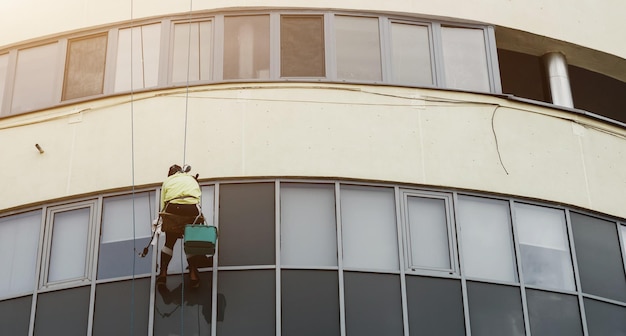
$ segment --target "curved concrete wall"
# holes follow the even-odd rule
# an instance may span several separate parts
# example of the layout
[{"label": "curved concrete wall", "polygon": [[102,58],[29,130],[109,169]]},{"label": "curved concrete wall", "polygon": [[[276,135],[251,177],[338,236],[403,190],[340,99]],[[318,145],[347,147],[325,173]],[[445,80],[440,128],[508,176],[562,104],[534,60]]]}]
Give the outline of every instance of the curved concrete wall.
[{"label": "curved concrete wall", "polygon": [[[172,163],[188,162],[202,178],[285,176],[336,177],[388,181],[479,190],[550,200],[624,217],[626,213],[622,203],[626,195],[626,131],[581,116],[484,95],[433,90],[367,86],[279,83],[243,87],[239,84],[192,87],[187,97],[185,89],[135,94],[131,103],[130,96],[111,97],[68,107],[0,119],[0,154],[15,161],[0,164],[1,188],[0,210],[50,199],[136,185],[159,184]],[[34,144],[39,144],[45,153],[40,154]]]},{"label": "curved concrete wall", "polygon": [[370,10],[381,12],[412,13],[416,15],[429,15],[476,21],[517,29],[580,45],[626,58],[626,44],[617,42],[612,37],[626,30],[626,21],[622,18],[626,10],[626,2],[619,0],[610,0],[599,2],[580,0],[573,1],[557,0],[553,1],[537,0],[484,0],[470,1],[446,0],[425,2],[412,0],[368,1],[345,0],[340,2],[327,0],[314,1],[290,0],[261,1],[257,0],[201,0],[179,1],[153,0],[113,0],[107,1],[67,0],[60,2],[54,2],[38,0],[4,1],[0,3],[0,19],[4,32],[10,29],[11,33],[0,35],[0,46],[12,44],[35,38],[117,22],[176,13],[187,13],[191,8],[195,11],[234,8],[314,8],[323,9]]}]

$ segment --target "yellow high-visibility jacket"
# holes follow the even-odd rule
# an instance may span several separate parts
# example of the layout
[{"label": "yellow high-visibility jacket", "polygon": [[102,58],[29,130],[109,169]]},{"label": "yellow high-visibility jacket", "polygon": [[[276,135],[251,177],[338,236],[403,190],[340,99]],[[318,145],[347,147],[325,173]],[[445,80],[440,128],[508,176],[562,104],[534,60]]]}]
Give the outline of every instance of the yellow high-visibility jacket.
[{"label": "yellow high-visibility jacket", "polygon": [[186,173],[179,172],[173,175],[172,175],[165,179],[162,185],[160,204],[161,205],[160,209],[163,211],[166,203],[170,202],[177,204],[197,204],[200,202],[201,190],[198,183],[194,177]]}]

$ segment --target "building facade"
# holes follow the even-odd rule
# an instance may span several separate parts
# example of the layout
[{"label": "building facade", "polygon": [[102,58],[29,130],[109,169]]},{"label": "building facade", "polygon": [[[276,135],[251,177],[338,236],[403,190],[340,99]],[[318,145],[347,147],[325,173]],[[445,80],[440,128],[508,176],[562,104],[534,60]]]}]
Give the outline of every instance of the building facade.
[{"label": "building facade", "polygon": [[[617,0],[593,4],[586,1],[440,1],[426,4],[415,1],[199,1],[182,2],[126,0],[102,1],[64,0],[61,4],[42,1],[0,5],[0,130],[0,335],[626,335],[626,83],[625,4]],[[202,187],[202,209],[208,223],[220,230],[216,255],[200,259],[202,286],[191,289],[181,242],[176,244],[166,287],[154,286],[163,238],[150,247],[152,221],[158,217],[160,188],[170,164],[190,164]]]}]

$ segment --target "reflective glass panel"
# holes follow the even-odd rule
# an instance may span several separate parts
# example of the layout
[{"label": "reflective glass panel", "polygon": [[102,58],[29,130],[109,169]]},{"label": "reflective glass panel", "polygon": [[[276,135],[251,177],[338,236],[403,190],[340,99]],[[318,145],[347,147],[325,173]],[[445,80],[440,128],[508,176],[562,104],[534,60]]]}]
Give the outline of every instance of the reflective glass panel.
[{"label": "reflective glass panel", "polygon": [[459,28],[453,27],[442,27],[441,33],[446,87],[456,89],[489,92],[490,88],[489,81],[489,74],[487,66],[487,58],[484,33],[482,29]]},{"label": "reflective glass panel", "polygon": [[212,66],[213,25],[213,21],[203,21],[205,22],[179,23],[174,25],[174,40],[172,60],[172,82],[177,83],[190,81],[211,80]]},{"label": "reflective glass panel", "polygon": [[219,251],[219,266],[260,265],[273,265],[275,261],[275,239],[276,235],[275,210],[275,183],[243,183],[241,184],[220,184],[219,193],[220,211],[218,247]]},{"label": "reflective glass panel", "polygon": [[470,323],[472,335],[499,335],[520,336],[525,335],[525,330],[520,291],[518,287],[499,285],[477,282],[468,281],[467,283]]},{"label": "reflective glass panel", "polygon": [[334,22],[335,26],[337,75],[338,79],[353,80],[357,80],[378,81],[382,80],[381,61],[380,39],[378,18],[343,16],[337,15]]},{"label": "reflective glass panel", "polygon": [[577,260],[582,290],[583,292],[620,301],[626,302],[626,279],[616,223],[589,216],[571,212],[571,219]]},{"label": "reflective glass panel", "polygon": [[0,334],[5,335],[28,335],[30,322],[32,296],[27,296],[8,300],[0,301]]},{"label": "reflective glass panel", "polygon": [[316,336],[320,335],[331,336],[340,336],[338,279],[338,273],[333,271],[288,270],[281,270],[281,320],[282,324],[281,335],[286,336]]},{"label": "reflective glass panel", "polygon": [[13,95],[11,113],[15,114],[37,109],[55,104],[59,98],[56,95],[55,88],[58,88],[57,77],[63,75],[59,73],[59,48],[58,43],[54,43],[27,49],[19,50],[13,90]]},{"label": "reflective glass panel", "polygon": [[408,308],[409,328],[411,335],[465,335],[465,327],[461,287],[461,282],[458,280],[430,277],[413,276],[407,275],[406,278],[407,304]]},{"label": "reflective glass panel", "polygon": [[89,96],[103,93],[105,67],[107,46],[107,34],[101,34],[93,37],[82,38],[68,41],[66,66],[65,71],[65,78],[63,86],[63,100]]},{"label": "reflective glass panel", "polygon": [[34,330],[34,336],[56,336],[79,335],[87,335],[87,330],[89,313],[90,285],[77,288],[43,293],[38,294],[35,317]]},{"label": "reflective glass panel", "polygon": [[566,229],[565,216],[563,210],[554,209],[531,205],[516,203],[515,208],[516,223],[519,240],[525,284],[560,289],[575,290],[573,270]]},{"label": "reflective glass panel", "polygon": [[222,300],[224,308],[223,321],[217,324],[217,336],[261,335],[276,335],[276,283],[275,270],[248,270],[246,271],[220,271],[218,275],[218,309]]},{"label": "reflective glass panel", "polygon": [[337,266],[337,232],[336,225],[334,185],[330,184],[323,185],[281,183],[281,265],[318,266]]},{"label": "reflective glass panel", "polygon": [[403,23],[391,23],[391,49],[393,73],[393,83],[413,85],[432,85],[433,81],[431,60],[429,30],[427,26],[423,26]]},{"label": "reflective glass panel", "polygon": [[149,244],[151,236],[151,227],[152,219],[156,217],[155,193],[138,193],[136,194],[105,198],[103,202],[102,219],[98,267],[98,279],[102,279],[139,274],[151,273],[153,247],[149,249],[147,255],[143,258],[137,255]]},{"label": "reflective glass panel", "polygon": [[119,92],[152,87],[158,84],[159,65],[161,30],[161,24],[153,24],[149,25],[124,29],[119,29],[116,64],[115,87],[115,92]]},{"label": "reflective glass panel", "polygon": [[88,240],[88,236],[90,225],[90,208],[83,208],[79,209],[59,212],[54,213],[50,253],[50,263],[48,273],[48,282],[82,278],[86,276],[86,264]]},{"label": "reflective glass panel", "polygon": [[387,336],[403,335],[402,307],[401,300],[400,280],[399,275],[350,272],[344,272],[345,319],[346,329],[346,336],[375,336],[383,335]]},{"label": "reflective glass panel", "polygon": [[143,278],[128,281],[105,283],[96,285],[93,331],[93,336],[102,335],[147,335],[148,331],[148,320],[150,301],[150,278]]},{"label": "reflective glass panel", "polygon": [[341,185],[341,216],[343,247],[343,257],[344,267],[395,270],[399,270],[398,243],[394,194],[394,190],[390,188],[366,187]]},{"label": "reflective glass panel", "polygon": [[583,335],[578,298],[575,296],[549,292],[527,289],[526,292],[526,298],[529,312],[530,324],[530,329],[533,336],[539,335],[540,336],[565,335],[572,336]]},{"label": "reflective glass panel", "polygon": [[450,254],[450,247],[448,231],[447,206],[444,199],[412,196],[407,196],[406,201],[408,221],[408,227],[410,243],[410,267],[415,268],[421,267],[447,270],[451,269]]},{"label": "reflective glass panel", "polygon": [[40,210],[27,213],[0,218],[0,270],[2,270],[2,276],[0,276],[0,298],[32,292],[35,286],[36,281],[35,277],[42,215]]},{"label": "reflective glass panel", "polygon": [[621,336],[626,334],[626,307],[603,302],[586,298],[584,298],[584,303],[587,326],[590,335],[610,335]]},{"label": "reflective glass panel", "polygon": [[266,79],[270,77],[270,39],[269,35],[270,29],[270,24],[269,15],[252,15],[248,16],[233,16],[224,18],[224,60],[223,79]]},{"label": "reflective glass panel", "polygon": [[281,30],[280,34],[281,44],[281,77],[325,77],[325,71],[324,20],[322,15],[283,15],[281,18]]},{"label": "reflective glass panel", "polygon": [[513,282],[517,281],[514,250],[512,241],[510,211],[508,202],[483,198],[466,196],[460,196],[457,209],[457,225],[461,226],[461,240],[460,244],[463,255],[462,271],[467,275],[465,276]]}]

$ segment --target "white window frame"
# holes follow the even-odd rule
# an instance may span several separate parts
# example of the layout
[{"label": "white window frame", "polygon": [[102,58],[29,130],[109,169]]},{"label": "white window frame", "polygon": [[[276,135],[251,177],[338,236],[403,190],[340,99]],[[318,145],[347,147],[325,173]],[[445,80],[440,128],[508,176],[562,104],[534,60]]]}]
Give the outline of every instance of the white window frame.
[{"label": "white window frame", "polygon": [[[459,269],[457,255],[456,231],[453,213],[453,198],[452,194],[444,193],[421,191],[405,189],[400,189],[401,215],[404,244],[405,269],[409,272],[425,273],[429,273],[441,275],[441,273],[459,275]],[[413,265],[412,259],[410,225],[408,209],[408,201],[409,197],[417,197],[430,199],[443,200],[445,204],[445,211],[446,227],[448,239],[448,248],[450,268],[436,268]]]},{"label": "white window frame", "polygon": [[[44,239],[42,253],[42,259],[39,285],[41,289],[56,287],[66,287],[82,285],[90,283],[92,276],[92,271],[94,260],[95,232],[96,234],[98,204],[97,200],[89,200],[70,204],[48,207],[46,213]],[[50,267],[52,242],[54,227],[54,216],[58,213],[80,209],[89,209],[89,216],[88,229],[84,270],[83,275],[76,278],[57,281],[48,281]]]}]

